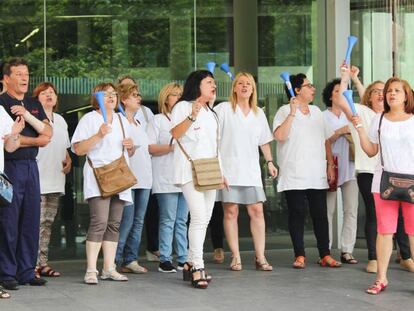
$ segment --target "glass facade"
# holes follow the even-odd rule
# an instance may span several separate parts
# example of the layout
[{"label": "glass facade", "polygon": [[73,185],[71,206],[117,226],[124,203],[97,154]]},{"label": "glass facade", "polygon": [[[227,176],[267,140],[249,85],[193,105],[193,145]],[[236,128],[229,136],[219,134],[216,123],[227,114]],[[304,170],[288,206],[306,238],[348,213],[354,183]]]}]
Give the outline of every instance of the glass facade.
[{"label": "glass facade", "polygon": [[[160,88],[171,80],[182,82],[194,68],[204,68],[207,62],[228,63],[234,71],[249,68],[257,78],[260,104],[265,109],[270,125],[278,107],[286,101],[279,75],[283,70],[293,73],[304,72],[318,89],[315,104],[319,105],[322,88],[328,78],[325,72],[328,60],[322,56],[326,48],[327,0],[265,0],[249,1],[227,0],[2,0],[0,16],[0,60],[20,55],[30,62],[31,87],[42,81],[52,81],[59,91],[59,109],[67,121],[71,135],[80,116],[89,109],[89,96],[93,86],[102,81],[115,81],[121,75],[129,74],[137,79],[145,104],[154,110]],[[361,38],[351,60],[361,68],[364,84],[380,78],[384,80],[395,72],[414,83],[412,48],[414,19],[413,4],[409,1],[362,1],[350,0],[351,33]],[[67,194],[63,200],[52,243],[55,248],[51,253],[52,258],[61,256],[60,247],[81,248],[77,243],[83,242],[88,222],[88,207],[83,201],[82,184],[82,167],[85,159],[74,157],[74,169],[68,177]],[[268,200],[265,205],[268,248],[291,246],[287,230],[287,213],[285,199],[276,192],[276,181],[269,179],[263,169],[263,179]],[[252,249],[247,214],[242,208],[239,223],[242,240],[241,249]],[[215,74],[218,86],[218,101],[224,100],[229,96],[230,82],[225,73],[216,68]],[[246,22],[256,27],[257,31],[236,35]],[[253,11],[248,15],[239,14],[244,5]],[[310,237],[311,221],[307,217],[306,227]],[[234,47],[242,45],[244,56]],[[392,28],[393,19],[397,26]],[[314,243],[311,237],[309,247]]]}]

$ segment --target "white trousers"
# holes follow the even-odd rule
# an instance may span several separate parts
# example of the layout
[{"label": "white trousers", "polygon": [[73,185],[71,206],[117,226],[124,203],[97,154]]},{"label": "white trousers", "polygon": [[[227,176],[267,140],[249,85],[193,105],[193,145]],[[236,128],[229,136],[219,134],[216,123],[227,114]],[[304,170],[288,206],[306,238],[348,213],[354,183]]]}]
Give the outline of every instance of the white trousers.
[{"label": "white trousers", "polygon": [[[340,243],[342,253],[352,253],[353,251],[356,240],[358,205],[358,188],[356,180],[350,180],[340,186],[342,194],[343,210],[343,223]],[[329,226],[329,238],[330,242],[329,247],[331,249],[333,237],[333,218],[337,205],[337,192],[327,192],[327,210]]]},{"label": "white trousers", "polygon": [[212,213],[215,201],[216,194],[216,190],[209,190],[200,192],[195,189],[192,181],[182,186],[183,194],[188,206],[190,214],[190,222],[188,234],[189,247],[188,256],[188,262],[192,263],[196,269],[204,268],[203,253],[203,246],[207,229]]}]

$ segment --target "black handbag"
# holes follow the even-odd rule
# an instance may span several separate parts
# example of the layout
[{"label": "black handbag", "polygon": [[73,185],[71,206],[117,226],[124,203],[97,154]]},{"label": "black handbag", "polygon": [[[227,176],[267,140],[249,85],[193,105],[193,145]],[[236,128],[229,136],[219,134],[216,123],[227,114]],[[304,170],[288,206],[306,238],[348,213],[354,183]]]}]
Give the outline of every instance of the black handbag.
[{"label": "black handbag", "polygon": [[384,113],[381,114],[378,131],[380,154],[381,164],[383,169],[381,177],[380,188],[380,195],[383,200],[392,200],[406,202],[410,203],[414,203],[414,175],[389,172],[384,170],[384,163],[382,154],[381,141],[380,137],[381,131],[380,131]]},{"label": "black handbag", "polygon": [[0,207],[4,207],[8,206],[12,202],[13,196],[13,186],[11,182],[5,173],[0,173]]}]

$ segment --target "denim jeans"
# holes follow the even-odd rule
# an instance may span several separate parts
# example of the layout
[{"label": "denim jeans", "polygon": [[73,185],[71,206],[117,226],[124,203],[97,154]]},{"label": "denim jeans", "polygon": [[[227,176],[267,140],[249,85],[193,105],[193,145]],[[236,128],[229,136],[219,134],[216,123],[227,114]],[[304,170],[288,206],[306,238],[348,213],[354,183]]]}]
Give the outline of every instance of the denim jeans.
[{"label": "denim jeans", "polygon": [[150,189],[132,189],[132,197],[135,204],[129,205],[124,207],[119,233],[119,238],[116,256],[116,263],[119,265],[126,265],[138,259],[139,250],[144,222],[146,212],[150,193]]},{"label": "denim jeans", "polygon": [[186,224],[188,216],[188,210],[186,202],[182,193],[157,193],[156,195],[159,207],[159,240],[160,262],[172,261],[172,244],[174,238],[174,249],[176,253],[178,262],[183,263],[187,260],[187,226]]}]

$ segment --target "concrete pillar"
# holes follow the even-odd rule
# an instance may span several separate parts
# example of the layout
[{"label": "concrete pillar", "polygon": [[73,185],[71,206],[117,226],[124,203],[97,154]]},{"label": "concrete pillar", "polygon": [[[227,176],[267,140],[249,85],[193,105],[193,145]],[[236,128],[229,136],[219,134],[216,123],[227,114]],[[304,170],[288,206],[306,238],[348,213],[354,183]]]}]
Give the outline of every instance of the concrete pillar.
[{"label": "concrete pillar", "polygon": [[233,2],[234,37],[234,72],[245,71],[250,72],[255,78],[257,81],[258,71],[258,27],[257,23],[258,7],[257,1],[253,0],[238,0]]}]

